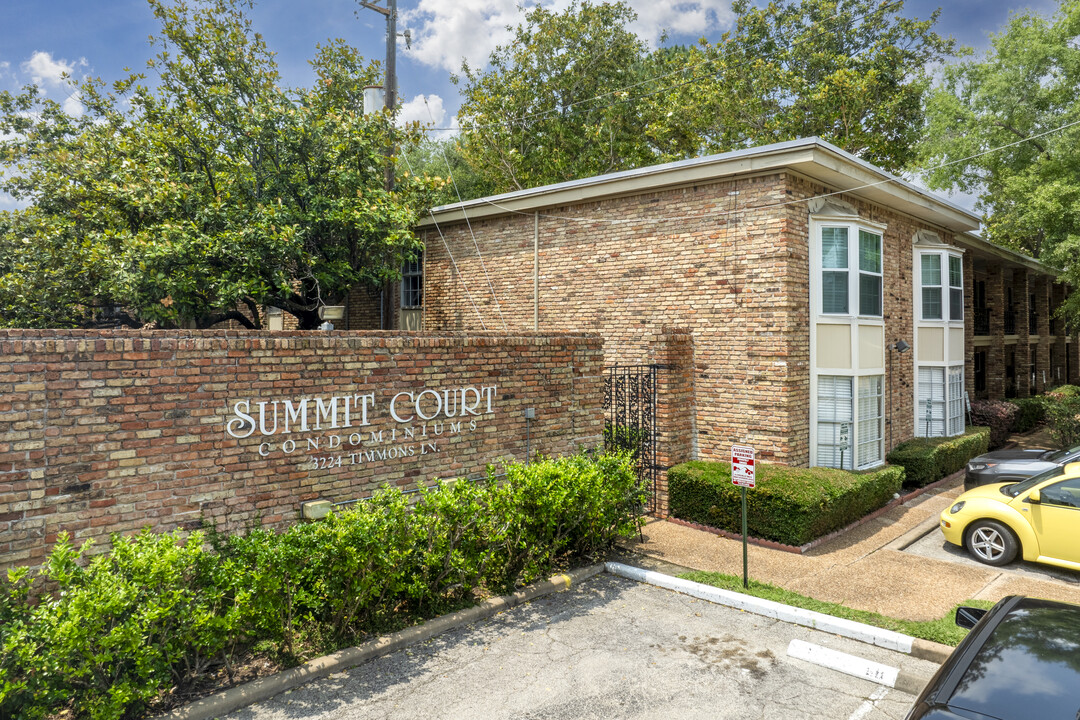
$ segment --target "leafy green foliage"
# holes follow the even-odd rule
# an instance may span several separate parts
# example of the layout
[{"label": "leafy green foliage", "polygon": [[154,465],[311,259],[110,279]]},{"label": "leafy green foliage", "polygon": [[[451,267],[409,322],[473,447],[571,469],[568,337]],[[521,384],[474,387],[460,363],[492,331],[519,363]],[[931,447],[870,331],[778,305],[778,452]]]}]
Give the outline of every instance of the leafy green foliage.
[{"label": "leafy green foliage", "polygon": [[1027,398],[1014,398],[1007,401],[1018,409],[1011,428],[1013,432],[1023,433],[1033,429],[1042,423],[1046,417],[1046,402],[1044,398],[1038,397],[1031,397]]},{"label": "leafy green foliage", "polygon": [[[766,583],[750,580],[748,589],[743,589],[741,576],[711,572],[693,571],[679,576],[684,579],[785,604],[902,633],[914,637],[953,646],[958,645],[968,633],[967,629],[958,627],[955,623],[955,607],[939,619],[928,621],[911,621],[888,617],[878,613],[849,608],[838,603],[821,601]],[[969,600],[960,604],[988,609],[993,606],[994,602],[983,600]]]},{"label": "leafy green foliage", "polygon": [[1055,444],[1060,448],[1071,448],[1080,445],[1080,397],[1073,396],[1071,397],[1063,397],[1045,403],[1045,416],[1047,423],[1047,428]]},{"label": "leafy green foliage", "polygon": [[463,67],[460,154],[497,191],[513,190],[745,147],[816,135],[886,169],[898,171],[911,161],[922,124],[922,99],[929,85],[925,66],[955,53],[955,43],[932,32],[937,12],[926,21],[900,16],[901,4],[862,0],[786,0],[758,8],[743,0],[733,3],[737,25],[718,42],[650,50],[627,28],[637,17],[625,2],[594,4],[584,0],[559,13],[537,6],[515,30],[514,41],[493,51],[486,69]]},{"label": "leafy green foliage", "polygon": [[[940,166],[925,177],[930,187],[978,193],[990,240],[1064,267],[1070,282],[1075,282],[1079,271],[1074,262],[1080,230],[1075,206],[1080,197],[1076,171],[1080,158],[1080,127],[1050,132],[1080,118],[1080,98],[1075,91],[1080,79],[1080,49],[1074,40],[1080,32],[1080,1],[1061,0],[1057,15],[1051,19],[1029,11],[1014,14],[1003,31],[992,36],[992,45],[983,58],[942,67],[940,83],[927,99],[927,126],[919,161],[925,166]],[[1069,316],[1077,317],[1078,298],[1069,298]]]},{"label": "leafy green foliage", "polygon": [[[747,492],[748,533],[752,536],[798,546],[846,526],[887,503],[900,488],[904,477],[903,468],[889,467],[870,473],[856,473],[830,468],[802,468],[758,463],[756,488]],[[737,533],[741,532],[741,491],[732,484],[729,463],[694,461],[674,466],[668,472],[670,509],[673,516]]]},{"label": "leafy green foliage", "polygon": [[416,127],[395,132],[390,115],[362,115],[362,87],[377,78],[378,66],[364,63],[354,49],[337,42],[319,48],[312,65],[318,80],[311,89],[283,89],[273,55],[243,15],[246,0],[202,0],[189,4],[147,0],[161,25],[157,56],[148,67],[159,76],[156,91],[145,87],[137,73],[109,88],[93,79],[73,87],[87,111],[73,118],[31,86],[18,95],[0,91],[0,163],[18,168],[0,182],[1,189],[31,204],[23,210],[0,213],[0,319],[10,326],[88,326],[118,323],[209,326],[227,319],[257,327],[259,306],[273,305],[297,316],[301,328],[317,327],[319,306],[336,301],[355,284],[377,285],[397,275],[404,259],[420,251],[411,229],[433,183],[402,173],[393,191],[384,189],[385,149],[392,138],[408,147],[420,137]]},{"label": "leafy green foliage", "polygon": [[132,538],[114,537],[109,552],[88,557],[62,536],[36,579],[49,591],[35,606],[28,601],[30,572],[16,569],[0,587],[0,717],[45,718],[67,708],[72,717],[117,720],[145,711],[171,689],[188,685],[212,669],[223,667],[228,671],[255,645],[271,648],[287,663],[349,645],[386,625],[395,626],[472,602],[474,590],[503,591],[530,582],[560,567],[601,557],[618,537],[631,535],[638,528],[639,489],[632,459],[625,455],[577,456],[510,465],[477,484],[459,480],[420,490],[413,501],[398,489],[387,489],[323,521],[298,524],[281,533],[258,528],[236,535],[194,533],[189,537],[145,531]]},{"label": "leafy green foliage", "polygon": [[968,460],[988,451],[991,430],[987,427],[968,427],[964,435],[950,438],[914,438],[898,445],[887,455],[887,461],[892,464],[901,466],[906,470],[905,488],[920,488],[941,479],[964,468]]}]

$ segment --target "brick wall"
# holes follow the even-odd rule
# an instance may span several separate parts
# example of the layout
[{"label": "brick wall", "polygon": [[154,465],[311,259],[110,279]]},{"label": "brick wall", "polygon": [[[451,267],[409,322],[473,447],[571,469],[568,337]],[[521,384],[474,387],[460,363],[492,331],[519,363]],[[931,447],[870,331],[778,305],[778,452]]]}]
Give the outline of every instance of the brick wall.
[{"label": "brick wall", "polygon": [[[793,357],[807,352],[805,296],[793,294],[799,285],[798,268],[805,265],[805,240],[789,232],[790,216],[765,208],[742,210],[742,206],[773,205],[787,198],[782,174],[711,183],[544,210],[539,217],[539,298],[533,296],[534,216],[530,214],[498,218],[442,228],[446,245],[435,232],[426,234],[425,317],[426,329],[532,329],[537,300],[540,331],[585,330],[603,335],[607,361],[628,364],[650,362],[650,339],[668,325],[688,328],[693,336],[699,453],[704,458],[725,458],[733,441],[756,444],[764,458],[795,463],[807,461],[805,404],[796,407],[799,386],[808,370],[792,365]],[[455,273],[446,246],[458,265]]]},{"label": "brick wall", "polygon": [[[773,173],[546,209],[539,212],[538,255],[539,295],[533,293],[535,215],[528,213],[481,220],[441,227],[446,242],[432,231],[426,235],[425,317],[426,329],[532,329],[536,303],[541,331],[589,331],[603,336],[608,363],[650,362],[650,341],[668,326],[685,327],[692,335],[694,409],[698,458],[727,460],[731,443],[753,444],[762,459],[798,465],[809,463],[809,216],[806,204],[791,201],[834,190],[788,173]],[[919,228],[937,230],[948,243],[952,236],[905,215],[843,195],[867,219],[888,225],[884,240],[886,343],[902,339],[912,344],[912,237]],[[895,443],[912,435],[913,413],[912,355],[894,356]]]},{"label": "brick wall", "polygon": [[[212,331],[159,331],[119,332],[0,330],[0,565],[38,563],[59,531],[68,531],[79,541],[150,526],[159,530],[194,526],[202,515],[231,527],[258,517],[266,524],[283,525],[296,519],[301,501],[317,498],[339,501],[360,498],[382,483],[402,484],[477,473],[500,457],[525,455],[525,407],[537,408],[530,435],[533,450],[556,454],[601,443],[603,353],[598,337],[585,335],[539,335],[335,333]],[[434,392],[421,397],[419,410],[403,395],[395,407],[400,423],[390,415],[390,400],[400,392],[451,391],[456,417],[437,416]],[[237,402],[251,419],[250,423],[235,413]],[[262,400],[264,427],[255,428]],[[286,399],[294,416],[286,420]]]}]

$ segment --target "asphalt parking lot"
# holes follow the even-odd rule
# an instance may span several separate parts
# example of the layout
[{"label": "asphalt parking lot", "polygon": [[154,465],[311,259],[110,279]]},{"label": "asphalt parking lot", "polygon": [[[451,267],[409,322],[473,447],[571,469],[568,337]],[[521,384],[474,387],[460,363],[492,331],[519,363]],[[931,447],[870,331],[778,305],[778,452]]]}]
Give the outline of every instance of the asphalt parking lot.
[{"label": "asphalt parking lot", "polygon": [[229,720],[350,720],[364,718],[516,718],[524,720],[591,718],[657,718],[879,720],[904,717],[913,696],[787,656],[788,642],[798,639],[895,667],[927,680],[937,668],[933,663],[854,641],[754,615],[603,573],[564,592],[554,594],[316,682],[228,715]]},{"label": "asphalt parking lot", "polygon": [[904,548],[904,552],[925,557],[988,570],[995,570],[1033,579],[1050,580],[1068,583],[1072,585],[1080,585],[1080,572],[1025,561],[1021,559],[1017,559],[1005,566],[997,568],[981,563],[969,555],[964,549],[946,542],[940,530],[934,527],[916,541]]}]

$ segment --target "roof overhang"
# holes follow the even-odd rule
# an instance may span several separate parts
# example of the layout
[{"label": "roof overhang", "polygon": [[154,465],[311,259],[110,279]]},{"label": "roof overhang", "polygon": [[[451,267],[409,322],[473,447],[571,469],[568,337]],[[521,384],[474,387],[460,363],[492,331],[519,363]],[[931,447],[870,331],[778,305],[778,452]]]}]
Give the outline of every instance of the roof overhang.
[{"label": "roof overhang", "polygon": [[1044,264],[1038,260],[1007,248],[994,244],[976,235],[969,233],[963,233],[955,236],[956,243],[962,247],[972,250],[975,255],[990,258],[1008,267],[1027,269],[1039,273],[1058,277],[1062,270]]},{"label": "roof overhang", "polygon": [[828,188],[897,210],[932,224],[958,233],[978,229],[979,217],[898,177],[892,175],[818,138],[807,138],[577,180],[436,207],[418,225],[419,230],[436,226],[521,213],[528,214],[547,208],[590,202],[706,183],[735,176],[790,171],[821,183]]}]

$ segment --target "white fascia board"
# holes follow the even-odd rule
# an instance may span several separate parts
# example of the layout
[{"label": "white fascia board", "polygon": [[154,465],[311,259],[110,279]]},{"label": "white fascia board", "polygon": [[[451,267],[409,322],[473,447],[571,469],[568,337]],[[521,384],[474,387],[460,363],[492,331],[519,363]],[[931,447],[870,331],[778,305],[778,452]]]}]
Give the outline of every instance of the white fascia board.
[{"label": "white fascia board", "polygon": [[881,205],[897,209],[955,231],[973,230],[979,227],[979,217],[889,174],[818,138],[808,138],[582,179],[437,207],[417,224],[420,230],[439,225],[519,213],[531,213],[540,209],[600,200],[710,182],[737,175],[789,170]]}]

